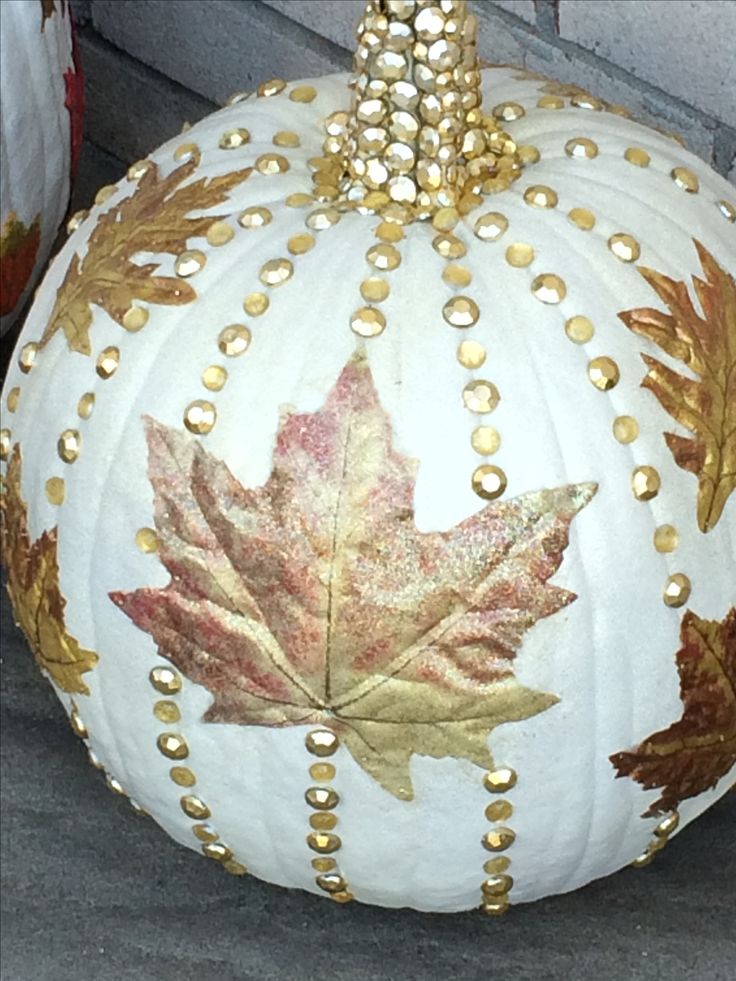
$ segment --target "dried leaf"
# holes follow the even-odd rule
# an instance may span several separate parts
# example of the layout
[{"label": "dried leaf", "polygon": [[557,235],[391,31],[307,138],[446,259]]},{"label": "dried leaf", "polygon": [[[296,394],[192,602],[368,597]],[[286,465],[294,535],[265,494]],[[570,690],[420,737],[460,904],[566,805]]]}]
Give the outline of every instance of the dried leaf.
[{"label": "dried leaf", "polygon": [[270,478],[263,487],[247,489],[194,438],[149,419],[146,423],[160,557],[172,577],[169,586],[113,594],[113,600],[157,642],[160,653],[215,696],[206,721],[269,726],[324,724],[336,731],[357,762],[394,796],[411,799],[411,754],[463,758],[485,767],[492,765],[486,739],[494,726],[539,714],[557,701],[556,696],[524,688],[513,676],[513,660],[527,629],[574,600],[575,595],[547,582],[561,564],[571,520],[595,493],[595,485],[586,484],[541,491],[491,505],[446,532],[421,533],[414,524],[413,497],[417,465],[392,449],[390,422],[380,404],[365,360],[349,361],[321,411],[282,419]]},{"label": "dried leaf", "polygon": [[250,176],[252,167],[209,179],[203,178],[181,186],[195,171],[198,162],[192,157],[163,179],[154,163],[141,177],[133,194],[100,216],[88,243],[84,259],[75,254],[60,288],[41,343],[45,346],[58,330],[64,330],[70,350],[90,354],[89,332],[92,321],[92,304],[101,307],[120,325],[124,315],[136,299],[154,304],[181,305],[194,301],[197,292],[182,278],[156,276],[157,262],[140,265],[133,261],[137,253],[166,253],[177,255],[187,248],[188,238],[205,236],[210,224],[226,215],[187,217],[190,212],[203,210],[226,202],[229,191]]},{"label": "dried leaf", "polygon": [[662,788],[663,792],[643,816],[648,817],[673,810],[684,800],[695,797],[711,788],[736,765],[736,607],[733,607],[722,622],[703,620],[690,611],[684,615],[681,627],[682,648],[676,654],[684,712],[681,720],[649,737],[634,750],[614,754],[610,759],[620,776],[630,776],[647,789]]},{"label": "dried leaf", "polygon": [[76,639],[67,632],[64,618],[65,600],[60,590],[57,551],[58,534],[56,528],[44,532],[38,540],[31,542],[28,528],[27,508],[21,494],[21,449],[16,443],[8,465],[4,492],[0,500],[0,542],[8,579],[8,590],[16,618],[34,652],[39,665],[60,689],[68,693],[89,694],[89,690],[82,677],[84,673],[93,669],[98,660],[97,654],[81,647]]},{"label": "dried leaf", "polygon": [[702,311],[702,317],[695,309],[686,284],[647,268],[641,268],[640,272],[668,309],[669,314],[650,308],[639,308],[619,313],[620,318],[632,331],[654,342],[673,360],[682,362],[697,378],[681,374],[649,355],[642,356],[649,370],[642,384],[655,395],[664,409],[693,435],[692,439],[665,432],[665,440],[678,466],[699,477],[697,517],[700,530],[706,533],[716,526],[730,495],[736,488],[736,283],[704,246],[695,241],[705,279],[693,277],[694,290]]},{"label": "dried leaf", "polygon": [[41,232],[39,213],[28,228],[12,211],[7,217],[0,231],[0,315],[10,314],[17,305],[29,281],[37,259]]}]

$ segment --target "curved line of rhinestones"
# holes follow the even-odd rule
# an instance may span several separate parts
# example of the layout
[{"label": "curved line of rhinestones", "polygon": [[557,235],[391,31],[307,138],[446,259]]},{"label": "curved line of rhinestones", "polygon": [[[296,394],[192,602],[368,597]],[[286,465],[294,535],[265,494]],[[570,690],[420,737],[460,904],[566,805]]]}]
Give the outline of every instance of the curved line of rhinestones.
[{"label": "curved line of rhinestones", "polygon": [[336,775],[336,768],[330,760],[339,749],[339,739],[335,733],[327,729],[315,729],[306,734],[305,741],[306,750],[317,760],[309,766],[309,774],[313,783],[306,791],[305,798],[312,811],[309,818],[310,830],[306,839],[307,847],[317,855],[310,862],[316,874],[315,882],[334,902],[347,903],[354,898],[334,856],[341,848],[342,840],[335,830],[339,819],[335,812],[340,800],[339,795],[331,784]]},{"label": "curved line of rhinestones", "polygon": [[486,915],[499,916],[507,912],[510,904],[509,894],[515,882],[509,872],[512,860],[505,854],[512,846],[516,838],[516,833],[507,825],[514,811],[513,804],[507,799],[507,795],[517,783],[517,772],[511,768],[505,767],[488,771],[484,777],[484,787],[493,798],[485,810],[485,816],[492,826],[483,836],[482,843],[485,850],[494,856],[484,863],[483,870],[487,877],[481,884],[481,909]]},{"label": "curved line of rhinestones", "polygon": [[653,861],[657,854],[665,848],[671,837],[677,829],[680,823],[680,818],[678,810],[674,810],[661,820],[654,829],[652,839],[643,852],[631,863],[634,868],[642,868],[648,866]]}]

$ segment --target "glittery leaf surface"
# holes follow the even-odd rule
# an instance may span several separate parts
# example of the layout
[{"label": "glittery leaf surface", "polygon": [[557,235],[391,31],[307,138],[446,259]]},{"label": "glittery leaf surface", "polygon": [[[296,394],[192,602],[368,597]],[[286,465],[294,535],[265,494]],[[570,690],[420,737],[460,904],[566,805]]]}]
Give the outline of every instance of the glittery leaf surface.
[{"label": "glittery leaf surface", "polygon": [[66,629],[64,613],[66,602],[60,590],[57,554],[57,528],[46,531],[33,543],[29,534],[26,505],[21,494],[21,448],[16,444],[10,459],[0,504],[2,558],[6,569],[8,590],[15,615],[31,646],[39,665],[60,689],[68,693],[90,694],[82,675],[93,669],[98,660],[97,654],[83,648]]},{"label": "glittery leaf surface", "polygon": [[138,253],[177,255],[186,250],[188,239],[205,235],[210,225],[223,215],[187,217],[190,212],[204,210],[225,202],[230,191],[250,175],[252,167],[211,178],[203,178],[184,184],[197,168],[193,157],[162,178],[156,165],[152,164],[139,180],[135,192],[101,215],[88,241],[84,258],[75,253],[59,291],[40,344],[45,345],[60,329],[65,334],[70,350],[90,354],[90,332],[93,305],[101,306],[119,325],[135,299],[151,304],[178,305],[189,303],[196,298],[196,291],[182,278],[156,275],[159,263],[155,261],[141,264],[133,260]]},{"label": "glittery leaf surface", "polygon": [[271,726],[324,724],[335,730],[356,761],[394,796],[412,798],[411,755],[465,758],[481,766],[492,766],[486,738],[496,725],[535,716],[557,702],[556,696],[525,688],[514,678],[513,661],[527,629],[575,600],[575,595],[547,582],[561,564],[572,518],[594,496],[595,485],[585,484],[540,491],[490,505],[447,532],[421,533],[414,523],[413,496],[417,465],[393,449],[389,419],[380,405],[366,361],[349,361],[319,412],[285,416],[278,433],[271,476],[262,488],[246,488],[195,439],[148,419],[149,473],[155,494],[155,521],[160,540],[160,558],[172,576],[169,586],[112,595],[115,602],[157,641],[160,653],[215,696],[206,721]]},{"label": "glittery leaf surface", "polygon": [[704,620],[689,611],[684,616],[681,627],[681,648],[676,655],[683,706],[682,720],[644,740],[636,749],[615,754],[611,760],[619,775],[632,777],[646,789],[661,788],[663,792],[643,816],[647,817],[673,810],[684,800],[695,797],[711,788],[736,765],[736,606],[721,622]]},{"label": "glittery leaf surface", "polygon": [[32,223],[27,227],[17,217],[15,213],[11,211],[0,230],[0,315],[9,314],[16,306],[28,283],[36,261],[40,244],[40,215],[36,215]]},{"label": "glittery leaf surface", "polygon": [[622,312],[619,316],[631,330],[657,344],[669,358],[684,365],[689,373],[683,374],[647,354],[642,356],[649,370],[642,384],[655,395],[664,409],[679,423],[693,434],[692,438],[665,432],[665,440],[678,466],[698,477],[697,521],[701,532],[708,532],[717,524],[728,498],[736,487],[736,283],[703,245],[694,241],[705,278],[693,277],[694,291],[702,311],[702,317],[696,310],[685,282],[677,281],[651,269],[641,268],[640,272],[668,309],[668,313],[653,308],[640,308]]}]

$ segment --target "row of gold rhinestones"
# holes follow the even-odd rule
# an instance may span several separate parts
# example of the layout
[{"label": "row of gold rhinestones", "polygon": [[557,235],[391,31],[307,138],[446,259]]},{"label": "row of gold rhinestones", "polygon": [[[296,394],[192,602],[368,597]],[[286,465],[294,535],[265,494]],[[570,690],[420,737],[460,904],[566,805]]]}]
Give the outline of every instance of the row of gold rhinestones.
[{"label": "row of gold rhinestones", "polygon": [[307,789],[304,798],[312,810],[309,818],[310,830],[306,839],[309,849],[317,854],[310,864],[316,873],[315,883],[336,902],[347,903],[354,898],[334,856],[341,848],[342,840],[335,831],[339,819],[335,812],[340,800],[338,793],[331,784],[336,775],[336,768],[329,760],[339,748],[339,740],[336,734],[326,729],[315,729],[306,734],[305,743],[308,752],[319,761],[310,764],[309,775],[314,784]]},{"label": "row of gold rhinestones", "polygon": [[480,909],[488,915],[497,916],[505,914],[509,907],[509,894],[515,882],[509,872],[511,860],[507,855],[499,854],[507,851],[515,841],[516,835],[507,823],[513,814],[514,807],[509,800],[499,797],[513,789],[517,782],[517,774],[512,768],[500,768],[486,773],[484,780],[484,788],[496,798],[486,806],[485,815],[488,821],[493,823],[493,827],[482,837],[483,848],[495,856],[485,861],[483,868],[487,877],[481,885],[482,900]]},{"label": "row of gold rhinestones", "polygon": [[377,336],[383,332],[386,326],[386,319],[383,313],[375,304],[385,301],[390,291],[390,285],[385,275],[397,269],[401,262],[401,255],[397,244],[405,237],[402,224],[386,216],[374,230],[378,243],[370,247],[365,254],[365,259],[375,272],[363,279],[360,285],[361,297],[368,305],[358,308],[351,316],[350,325],[354,333],[361,337],[368,338]]},{"label": "row of gold rhinestones", "polygon": [[679,813],[675,809],[666,817],[660,821],[654,829],[652,841],[647,846],[643,853],[636,858],[632,864],[636,868],[641,868],[645,867],[651,863],[656,855],[666,846],[670,838],[677,829],[680,822]]}]

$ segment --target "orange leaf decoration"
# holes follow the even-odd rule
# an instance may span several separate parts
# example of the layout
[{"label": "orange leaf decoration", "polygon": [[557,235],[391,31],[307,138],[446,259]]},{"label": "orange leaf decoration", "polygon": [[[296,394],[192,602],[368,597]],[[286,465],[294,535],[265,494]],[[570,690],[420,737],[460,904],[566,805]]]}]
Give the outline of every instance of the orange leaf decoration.
[{"label": "orange leaf decoration", "polygon": [[321,411],[284,417],[277,439],[271,476],[262,488],[246,488],[194,438],[148,419],[147,433],[160,557],[172,577],[169,586],[113,594],[112,599],[157,642],[160,653],[215,696],[205,721],[268,726],[323,724],[336,731],[355,760],[389,792],[406,800],[413,796],[409,765],[412,754],[464,758],[486,768],[492,765],[486,737],[496,725],[535,716],[557,702],[557,697],[521,686],[514,677],[513,660],[527,629],[575,600],[575,595],[548,582],[560,565],[572,519],[594,496],[596,485],[584,484],[534,492],[489,506],[446,532],[420,533],[414,523],[413,496],[417,465],[392,448],[390,421],[380,405],[367,362],[357,358],[347,364]]},{"label": "orange leaf decoration", "polygon": [[0,315],[5,316],[14,310],[27,286],[33,271],[39,250],[41,229],[40,222],[40,214],[36,216],[30,226],[26,227],[12,211],[8,216],[0,232]]},{"label": "orange leaf decoration", "polygon": [[249,177],[252,167],[209,179],[203,178],[181,186],[195,171],[198,161],[193,157],[161,179],[156,165],[152,164],[140,179],[134,193],[100,216],[88,241],[84,259],[75,253],[60,289],[40,344],[45,345],[60,329],[65,333],[70,350],[90,354],[89,330],[92,323],[92,304],[102,307],[119,325],[136,299],[152,304],[181,305],[192,302],[196,297],[196,291],[182,278],[155,275],[159,262],[139,264],[132,260],[137,253],[165,253],[176,255],[186,250],[188,238],[206,235],[211,224],[224,215],[185,217],[193,210],[203,210],[226,202],[229,191]]},{"label": "orange leaf decoration", "polygon": [[639,308],[618,314],[632,331],[653,341],[672,359],[683,363],[698,379],[678,373],[648,354],[642,356],[649,370],[642,384],[652,392],[670,415],[694,435],[691,439],[667,432],[664,437],[679,467],[696,475],[699,480],[697,514],[699,529],[707,533],[717,524],[728,498],[736,487],[736,282],[701,244],[695,241],[705,278],[693,277],[694,290],[704,315],[699,316],[690,297],[687,285],[647,268],[639,270],[669,310],[669,314],[650,308]]},{"label": "orange leaf decoration", "polygon": [[59,688],[68,693],[90,694],[81,675],[93,669],[98,660],[97,654],[82,648],[66,629],[64,615],[66,602],[60,590],[57,551],[58,534],[56,528],[44,532],[38,540],[32,542],[29,535],[26,505],[21,496],[21,448],[16,443],[8,465],[4,491],[0,500],[0,544],[8,578],[8,590],[15,615],[33,650],[38,664]]},{"label": "orange leaf decoration", "polygon": [[681,627],[682,647],[676,655],[684,710],[682,719],[668,728],[649,737],[636,749],[616,754],[610,758],[619,775],[632,777],[646,789],[661,788],[663,792],[643,816],[648,817],[675,809],[683,800],[697,796],[711,788],[736,765],[736,608],[732,608],[722,622],[703,620],[690,611],[685,614]]}]

